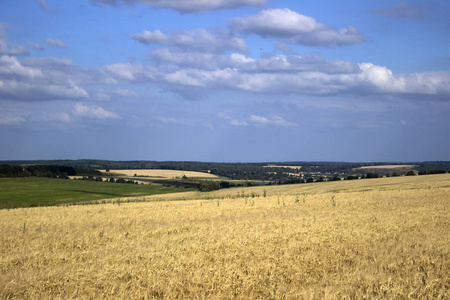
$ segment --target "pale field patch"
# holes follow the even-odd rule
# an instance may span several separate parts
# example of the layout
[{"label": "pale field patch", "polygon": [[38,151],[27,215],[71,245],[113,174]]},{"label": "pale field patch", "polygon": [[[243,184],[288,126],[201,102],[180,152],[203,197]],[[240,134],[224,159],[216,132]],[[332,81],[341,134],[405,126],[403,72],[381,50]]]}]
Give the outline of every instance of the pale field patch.
[{"label": "pale field patch", "polygon": [[278,165],[274,166],[264,166],[264,167],[279,168],[287,168],[296,169],[300,169],[303,167],[301,166],[283,166]]},{"label": "pale field patch", "polygon": [[357,169],[411,169],[417,166],[415,165],[380,165],[376,166],[363,166]]},{"label": "pale field patch", "polygon": [[[450,174],[435,175],[247,188],[224,190],[208,193],[193,192],[150,199],[167,201],[59,207],[0,210],[0,299],[151,299],[155,298],[208,299],[355,299],[372,298],[397,299],[410,298],[449,299],[450,292]],[[204,198],[176,202],[174,196],[184,198]]]},{"label": "pale field patch", "polygon": [[127,170],[110,170],[107,173],[106,170],[100,170],[104,176],[109,176],[107,175],[111,173],[116,174],[120,174],[124,176],[133,177],[136,173],[137,177],[142,176],[146,176],[158,178],[172,179],[177,177],[180,178],[184,175],[189,178],[202,178],[215,179],[219,178],[218,176],[213,174],[201,172],[189,171],[174,170],[158,169],[131,169]]}]

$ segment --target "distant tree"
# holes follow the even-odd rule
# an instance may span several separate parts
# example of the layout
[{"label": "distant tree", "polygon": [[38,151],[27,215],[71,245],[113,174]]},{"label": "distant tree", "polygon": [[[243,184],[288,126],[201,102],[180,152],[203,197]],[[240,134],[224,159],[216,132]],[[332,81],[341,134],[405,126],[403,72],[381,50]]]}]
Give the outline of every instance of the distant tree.
[{"label": "distant tree", "polygon": [[342,179],[338,176],[336,175],[330,180],[333,181],[339,181]]},{"label": "distant tree", "polygon": [[369,178],[367,179],[372,178],[379,178],[379,174],[377,173],[368,173],[366,174],[366,178]]},{"label": "distant tree", "polygon": [[231,186],[230,182],[225,181],[221,181],[220,183],[220,187],[223,188],[230,188]]},{"label": "distant tree", "polygon": [[414,176],[417,174],[415,172],[411,170],[412,171],[408,171],[405,175],[406,176]]},{"label": "distant tree", "polygon": [[392,177],[399,177],[400,175],[396,172],[395,171],[392,175]]},{"label": "distant tree", "polygon": [[70,179],[67,173],[61,173],[59,176],[59,178],[64,179]]},{"label": "distant tree", "polygon": [[310,183],[314,182],[313,178],[309,177],[306,181],[306,183]]},{"label": "distant tree", "polygon": [[205,182],[202,182],[199,186],[199,190],[202,192],[207,192],[220,189],[220,184],[218,182],[214,181],[209,181]]},{"label": "distant tree", "polygon": [[112,176],[109,180],[109,182],[110,182],[114,183],[115,181],[115,180]]}]

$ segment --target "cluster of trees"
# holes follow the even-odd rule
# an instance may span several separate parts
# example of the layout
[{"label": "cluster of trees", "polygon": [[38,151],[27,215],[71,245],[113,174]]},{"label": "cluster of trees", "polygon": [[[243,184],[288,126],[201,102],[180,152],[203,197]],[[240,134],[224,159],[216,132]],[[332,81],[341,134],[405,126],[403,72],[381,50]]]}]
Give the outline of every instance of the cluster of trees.
[{"label": "cluster of trees", "polygon": [[24,166],[16,165],[4,164],[0,166],[0,177],[36,177],[59,178],[67,179],[71,176],[100,176],[101,172],[95,170],[89,169],[85,169],[77,167],[62,166],[46,165],[32,165]]},{"label": "cluster of trees", "polygon": [[424,175],[439,174],[443,174],[447,172],[444,170],[429,170],[431,171],[425,170],[423,170],[418,172],[418,175]]},{"label": "cluster of trees", "polygon": [[[134,184],[138,184],[138,182],[133,180],[130,180],[122,178],[114,179],[116,178],[112,177],[110,178],[105,180],[105,181],[113,183],[121,183]],[[87,176],[84,176],[78,180],[95,181],[102,182],[104,181],[102,177],[99,176],[95,177],[91,175]]]}]

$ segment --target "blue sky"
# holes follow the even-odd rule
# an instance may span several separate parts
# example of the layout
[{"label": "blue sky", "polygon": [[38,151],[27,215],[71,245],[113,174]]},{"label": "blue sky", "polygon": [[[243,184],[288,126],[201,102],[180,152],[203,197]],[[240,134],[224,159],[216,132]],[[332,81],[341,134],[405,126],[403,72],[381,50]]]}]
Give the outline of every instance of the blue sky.
[{"label": "blue sky", "polygon": [[231,162],[283,161],[377,161],[400,162],[450,159],[450,1],[362,1],[352,0],[332,1],[202,0],[80,0],[66,1],[46,0],[3,0],[0,4],[0,160],[42,159],[181,160]]}]

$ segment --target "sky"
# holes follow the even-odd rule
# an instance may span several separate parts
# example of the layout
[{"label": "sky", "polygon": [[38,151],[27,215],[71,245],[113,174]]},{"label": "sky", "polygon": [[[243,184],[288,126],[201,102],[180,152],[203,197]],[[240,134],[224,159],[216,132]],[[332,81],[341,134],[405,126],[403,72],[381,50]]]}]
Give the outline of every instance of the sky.
[{"label": "sky", "polygon": [[81,159],[235,162],[300,161],[399,162],[450,160],[450,1],[334,0],[307,1],[269,0],[20,0],[0,0],[0,160]]}]

